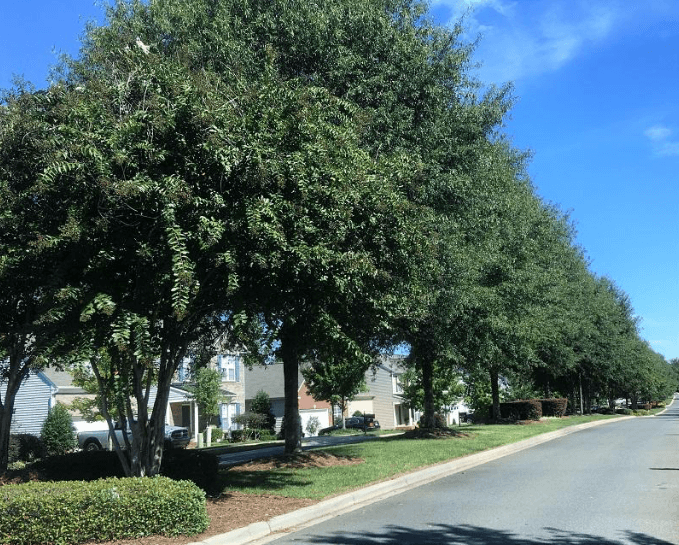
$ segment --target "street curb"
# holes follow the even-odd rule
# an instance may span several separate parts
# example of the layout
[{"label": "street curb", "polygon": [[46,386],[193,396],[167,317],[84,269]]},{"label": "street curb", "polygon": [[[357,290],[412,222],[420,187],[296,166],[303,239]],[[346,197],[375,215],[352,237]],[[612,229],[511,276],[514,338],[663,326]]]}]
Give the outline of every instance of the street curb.
[{"label": "street curb", "polygon": [[524,440],[466,456],[419,470],[388,480],[321,501],[316,504],[272,518],[267,521],[254,523],[242,528],[207,538],[202,541],[189,543],[189,545],[244,545],[274,534],[273,538],[354,510],[366,505],[400,493],[412,488],[498,459],[582,430],[613,422],[618,422],[636,418],[634,415],[617,418],[599,420],[569,427],[535,436]]}]

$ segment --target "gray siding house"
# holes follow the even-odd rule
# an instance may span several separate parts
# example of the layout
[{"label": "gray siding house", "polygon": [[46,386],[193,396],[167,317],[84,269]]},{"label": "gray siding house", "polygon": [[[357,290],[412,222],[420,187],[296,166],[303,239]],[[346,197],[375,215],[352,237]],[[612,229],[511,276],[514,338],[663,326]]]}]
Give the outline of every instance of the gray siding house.
[{"label": "gray siding house", "polygon": [[[255,366],[251,369],[246,370],[245,395],[245,410],[250,410],[252,400],[260,390],[268,393],[271,403],[271,411],[276,418],[276,424],[275,431],[279,433],[285,411],[284,406],[284,378],[283,365],[279,363]],[[308,434],[307,425],[311,418],[317,417],[320,429],[330,426],[331,414],[330,405],[326,402],[316,401],[309,395],[302,375],[299,370],[297,378],[299,413],[304,434]]]},{"label": "gray siding house", "polygon": [[[39,436],[44,422],[50,409],[56,404],[55,396],[57,388],[41,371],[31,371],[20,387],[15,400],[14,411],[11,426],[11,434],[30,434]],[[6,391],[6,384],[2,383],[0,387],[0,392],[4,398]]]},{"label": "gray siding house", "polygon": [[419,413],[410,408],[402,396],[403,389],[400,378],[404,370],[402,366],[403,356],[383,356],[378,364],[366,372],[365,380],[368,391],[357,395],[348,405],[348,415],[352,415],[356,411],[374,414],[382,429],[390,429],[414,426],[419,418]]},{"label": "gray siding house", "polygon": [[[71,376],[67,372],[49,368],[39,371],[31,371],[20,387],[15,400],[14,411],[11,427],[11,434],[30,434],[39,436],[44,422],[47,417],[49,410],[59,402],[65,404],[71,403],[75,397],[84,397],[88,395],[82,389],[73,385]],[[0,382],[0,392],[4,398],[6,391],[6,384]],[[72,415],[74,420],[80,420],[79,415]]]}]

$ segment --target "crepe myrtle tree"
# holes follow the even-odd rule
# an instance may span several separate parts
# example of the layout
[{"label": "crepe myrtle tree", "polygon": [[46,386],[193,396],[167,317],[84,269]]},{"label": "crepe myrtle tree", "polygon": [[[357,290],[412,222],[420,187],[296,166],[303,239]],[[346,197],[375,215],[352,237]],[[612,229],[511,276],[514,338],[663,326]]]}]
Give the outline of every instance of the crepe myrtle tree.
[{"label": "crepe myrtle tree", "polygon": [[7,469],[9,437],[15,400],[20,387],[30,372],[59,361],[64,342],[71,332],[58,321],[64,312],[63,303],[69,280],[69,268],[81,258],[74,240],[78,220],[61,204],[79,196],[79,188],[52,185],[50,166],[66,152],[52,121],[56,117],[63,116],[67,108],[62,89],[37,92],[28,84],[19,81],[14,88],[6,92],[0,100],[0,201],[2,208],[0,215],[0,381],[5,387],[0,399],[0,473]]},{"label": "crepe myrtle tree", "polygon": [[[67,232],[69,242],[77,249],[77,258],[67,263],[67,286],[60,291],[64,325],[78,331],[69,339],[75,351],[87,361],[98,382],[102,402],[101,411],[113,430],[110,407],[115,406],[122,425],[131,425],[132,439],[116,447],[127,475],[152,475],[158,473],[162,459],[165,415],[170,384],[189,344],[199,338],[206,323],[218,316],[224,321],[235,279],[226,238],[228,225],[217,220],[225,199],[221,191],[222,178],[212,170],[223,170],[208,144],[210,121],[204,117],[206,95],[192,73],[181,64],[155,63],[139,48],[73,65],[69,80],[60,84],[69,106],[49,120],[50,129],[59,143],[60,153],[51,156],[40,174],[40,184],[53,194],[63,187],[78,188],[77,198],[69,199],[67,193],[54,202],[55,211],[70,223],[55,226],[46,236]],[[151,402],[151,393],[155,388],[155,401]],[[98,67],[110,68],[100,73]]]}]

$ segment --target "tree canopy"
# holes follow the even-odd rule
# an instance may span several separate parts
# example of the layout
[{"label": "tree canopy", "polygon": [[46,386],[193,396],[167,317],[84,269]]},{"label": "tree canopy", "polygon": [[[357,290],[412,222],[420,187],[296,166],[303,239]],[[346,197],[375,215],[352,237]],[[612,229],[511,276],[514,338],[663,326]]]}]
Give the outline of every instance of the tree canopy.
[{"label": "tree canopy", "polygon": [[8,93],[0,110],[0,357],[10,389],[0,409],[0,453],[9,429],[13,397],[28,370],[62,353],[87,364],[97,379],[104,415],[112,426],[112,412],[131,424],[134,436],[119,455],[128,474],[156,474],[161,464],[165,414],[172,377],[192,344],[226,329],[235,345],[250,347],[250,359],[268,347],[283,361],[285,373],[286,451],[299,448],[297,375],[300,364],[313,362],[320,378],[343,374],[354,386],[334,395],[350,398],[372,357],[402,341],[408,344],[413,391],[421,395],[427,421],[461,373],[488,381],[497,415],[499,376],[504,373],[545,389],[569,390],[582,384],[594,395],[657,396],[666,390],[670,367],[641,341],[629,299],[613,283],[591,274],[567,217],[537,196],[526,173],[527,154],[513,148],[502,127],[513,100],[510,87],[484,87],[470,76],[473,46],[462,41],[462,26],[437,27],[423,2],[407,0],[330,0],[321,4],[286,0],[117,0],[107,7],[105,23],[87,27],[79,57],[65,61],[56,83],[43,93],[20,87]]}]

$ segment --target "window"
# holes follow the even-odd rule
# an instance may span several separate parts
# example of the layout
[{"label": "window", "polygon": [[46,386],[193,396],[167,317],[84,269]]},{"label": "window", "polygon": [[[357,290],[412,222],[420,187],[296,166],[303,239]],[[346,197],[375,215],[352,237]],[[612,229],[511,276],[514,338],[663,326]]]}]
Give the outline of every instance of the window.
[{"label": "window", "polygon": [[184,382],[190,380],[191,370],[191,358],[185,357],[182,362],[178,368],[177,373],[177,377],[180,382]]},{"label": "window", "polygon": [[393,375],[392,379],[393,389],[393,393],[396,394],[402,394],[403,392],[403,384],[401,380],[401,376],[399,375]]},{"label": "window", "polygon": [[223,430],[235,430],[240,429],[240,425],[233,422],[233,418],[241,413],[241,403],[232,403],[230,404],[221,404],[221,426]]},{"label": "window", "polygon": [[238,355],[218,355],[218,366],[223,380],[231,382],[240,382],[240,363],[241,357]]}]

